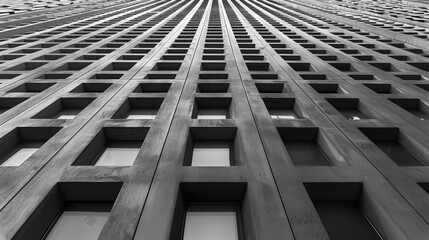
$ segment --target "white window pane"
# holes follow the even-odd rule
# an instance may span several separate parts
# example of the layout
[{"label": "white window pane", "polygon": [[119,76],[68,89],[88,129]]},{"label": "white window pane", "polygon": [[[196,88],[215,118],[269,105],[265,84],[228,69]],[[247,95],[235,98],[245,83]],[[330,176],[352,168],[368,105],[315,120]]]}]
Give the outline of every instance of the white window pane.
[{"label": "white window pane", "polygon": [[84,240],[94,240],[98,239],[98,237],[103,227],[108,220],[109,212],[96,212],[68,211],[64,211],[50,232],[46,240],[77,240],[75,239]]},{"label": "white window pane", "polygon": [[198,112],[197,119],[227,119],[228,109],[209,108],[210,109],[199,109]]},{"label": "white window pane", "polygon": [[271,118],[276,119],[298,119],[298,117],[294,111],[293,110],[285,109],[270,109],[269,112],[271,116]]},{"label": "white window pane", "polygon": [[82,109],[78,109],[72,108],[70,109],[63,109],[56,114],[53,118],[60,119],[73,119],[79,114]]},{"label": "white window pane", "polygon": [[194,148],[193,151],[192,162],[192,166],[230,166],[230,160],[229,156],[230,156],[229,148]]},{"label": "white window pane", "polygon": [[24,162],[39,149],[37,148],[21,148],[14,154],[4,162],[1,166],[19,166]]},{"label": "white window pane", "polygon": [[129,119],[153,119],[156,117],[158,110],[159,109],[131,109],[130,111],[129,109],[128,115],[124,118]]},{"label": "white window pane", "polygon": [[236,213],[234,212],[187,212],[186,217],[185,225],[184,236],[183,240],[238,240]]},{"label": "white window pane", "polygon": [[197,119],[226,119],[226,115],[199,115],[198,114]]},{"label": "white window pane", "polygon": [[105,150],[98,160],[95,165],[98,166],[132,166],[137,156],[140,149],[138,148],[106,148]]},{"label": "white window pane", "polygon": [[155,119],[156,115],[135,115],[131,114],[127,116],[126,119]]},{"label": "white window pane", "polygon": [[281,119],[295,119],[297,118],[293,115],[278,115],[278,118]]},{"label": "white window pane", "polygon": [[60,115],[56,118],[59,119],[73,119],[77,116],[75,115],[74,115],[62,114],[64,115]]}]

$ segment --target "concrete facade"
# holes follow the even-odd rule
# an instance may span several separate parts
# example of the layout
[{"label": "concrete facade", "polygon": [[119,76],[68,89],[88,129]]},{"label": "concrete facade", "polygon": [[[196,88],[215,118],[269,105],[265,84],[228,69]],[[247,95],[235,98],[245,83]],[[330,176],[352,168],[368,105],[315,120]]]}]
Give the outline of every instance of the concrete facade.
[{"label": "concrete facade", "polygon": [[[341,1],[289,0],[132,0],[95,1],[68,1],[74,4],[0,16],[0,165],[0,239],[44,239],[63,211],[79,204],[79,208],[111,212],[98,240],[141,240],[182,239],[186,212],[191,204],[225,204],[237,214],[238,240],[402,239],[429,240],[429,7],[424,1]],[[223,143],[229,149],[230,167],[192,167],[192,150],[201,143]],[[140,149],[132,166],[96,166],[96,160],[109,143],[139,143]],[[39,149],[19,166],[5,166],[11,155],[23,148]],[[225,112],[224,119],[200,119],[198,113],[208,109]],[[134,112],[157,115],[152,119],[127,119]],[[68,114],[77,115],[72,119],[60,118]]]}]

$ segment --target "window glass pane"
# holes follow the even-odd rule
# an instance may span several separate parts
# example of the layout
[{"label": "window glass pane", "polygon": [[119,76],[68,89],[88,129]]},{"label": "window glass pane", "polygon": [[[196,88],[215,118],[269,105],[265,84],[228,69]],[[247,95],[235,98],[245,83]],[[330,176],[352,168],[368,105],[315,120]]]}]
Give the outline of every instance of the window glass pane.
[{"label": "window glass pane", "polygon": [[229,159],[230,153],[229,148],[194,148],[193,151],[192,162],[192,166],[230,166],[230,157]]},{"label": "window glass pane", "polygon": [[54,116],[54,118],[61,119],[73,119],[80,113],[81,109],[63,109]]},{"label": "window glass pane", "polygon": [[184,233],[184,240],[238,240],[237,226],[236,213],[234,212],[187,212],[186,217]]},{"label": "window glass pane", "polygon": [[295,119],[297,118],[293,115],[271,115],[271,118],[276,119]]},{"label": "window glass pane", "polygon": [[387,155],[397,164],[400,166],[424,166],[422,162],[417,159],[419,158],[417,158],[401,145],[399,143],[391,141],[376,141],[375,144]]},{"label": "window glass pane", "polygon": [[156,115],[135,115],[129,114],[131,115],[128,115],[126,119],[155,119]]},{"label": "window glass pane", "polygon": [[141,148],[106,148],[98,160],[95,165],[98,166],[129,166],[133,165],[134,162],[140,149]]},{"label": "window glass pane", "polygon": [[278,119],[298,119],[298,118],[295,112],[291,109],[270,109],[269,112],[271,116],[271,118]]},{"label": "window glass pane", "polygon": [[331,165],[328,159],[315,141],[285,141],[284,143],[293,163],[297,166],[327,166]]},{"label": "window glass pane", "polygon": [[197,119],[226,119],[227,117],[227,109],[200,109],[199,111],[198,109],[198,114]]},{"label": "window glass pane", "polygon": [[226,119],[226,115],[198,115],[197,119]]},{"label": "window glass pane", "polygon": [[381,238],[358,206],[354,201],[330,201],[324,200],[322,201],[314,201],[315,207],[326,229],[331,240],[342,240],[347,239],[351,240],[355,239],[376,240],[381,240]]},{"label": "window glass pane", "polygon": [[63,114],[57,117],[59,118],[56,119],[73,119],[77,116],[75,115],[69,115]]},{"label": "window glass pane", "polygon": [[37,148],[21,148],[14,154],[4,162],[1,166],[19,166],[24,162],[39,149]]},{"label": "window glass pane", "polygon": [[75,239],[84,240],[94,240],[98,239],[98,237],[103,227],[108,220],[109,212],[96,212],[68,211],[64,211],[50,232],[46,239],[47,240],[77,240]]},{"label": "window glass pane", "polygon": [[158,109],[131,109],[126,117],[126,119],[153,119],[156,117]]}]

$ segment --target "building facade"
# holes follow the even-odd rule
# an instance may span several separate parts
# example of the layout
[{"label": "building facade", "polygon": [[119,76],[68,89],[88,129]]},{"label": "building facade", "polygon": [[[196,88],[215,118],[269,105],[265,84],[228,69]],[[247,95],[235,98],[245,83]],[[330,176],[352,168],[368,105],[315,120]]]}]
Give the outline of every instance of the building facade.
[{"label": "building facade", "polygon": [[429,240],[429,5],[425,1],[289,0],[117,0],[53,1],[9,1],[0,11],[0,240],[78,239],[123,240],[341,240],[348,239]]}]

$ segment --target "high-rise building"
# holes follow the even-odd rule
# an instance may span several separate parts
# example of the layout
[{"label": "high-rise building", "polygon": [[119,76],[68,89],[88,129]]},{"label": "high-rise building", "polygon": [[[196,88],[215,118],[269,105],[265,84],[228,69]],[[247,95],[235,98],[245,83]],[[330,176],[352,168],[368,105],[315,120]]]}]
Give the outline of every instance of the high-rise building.
[{"label": "high-rise building", "polygon": [[368,240],[429,240],[429,3],[424,0],[118,0],[46,0],[32,1],[2,1],[0,12],[0,240]]}]

